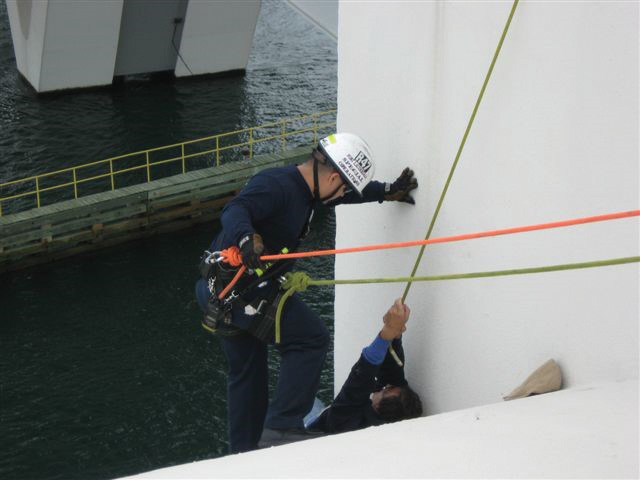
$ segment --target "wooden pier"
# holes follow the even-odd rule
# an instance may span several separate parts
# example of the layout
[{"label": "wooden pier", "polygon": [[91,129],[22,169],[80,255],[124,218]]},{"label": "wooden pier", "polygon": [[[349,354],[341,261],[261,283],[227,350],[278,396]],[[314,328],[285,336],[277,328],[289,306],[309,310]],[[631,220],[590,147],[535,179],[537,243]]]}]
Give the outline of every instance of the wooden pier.
[{"label": "wooden pier", "polygon": [[252,175],[265,168],[300,163],[306,160],[311,150],[310,145],[275,154],[257,156],[250,160],[244,160],[173,176],[137,185],[57,203],[52,205],[0,217],[0,273],[55,260],[69,256],[110,246],[132,240],[181,229],[218,218],[223,207]]}]

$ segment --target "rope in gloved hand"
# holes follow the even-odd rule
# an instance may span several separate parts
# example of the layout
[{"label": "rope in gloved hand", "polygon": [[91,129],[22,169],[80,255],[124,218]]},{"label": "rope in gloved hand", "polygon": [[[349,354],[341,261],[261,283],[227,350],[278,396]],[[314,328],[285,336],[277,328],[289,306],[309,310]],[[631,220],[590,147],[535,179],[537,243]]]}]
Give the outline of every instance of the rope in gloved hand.
[{"label": "rope in gloved hand", "polygon": [[303,272],[293,272],[286,274],[286,280],[282,287],[287,291],[282,296],[276,310],[275,327],[275,342],[280,343],[280,321],[284,305],[287,299],[296,292],[303,292],[310,286],[318,286],[356,284],[395,283],[430,281],[437,281],[482,278],[540,273],[610,266],[640,262],[640,256],[575,263],[494,271],[442,275],[381,278],[355,279],[339,280],[335,279],[329,280],[314,280]]}]

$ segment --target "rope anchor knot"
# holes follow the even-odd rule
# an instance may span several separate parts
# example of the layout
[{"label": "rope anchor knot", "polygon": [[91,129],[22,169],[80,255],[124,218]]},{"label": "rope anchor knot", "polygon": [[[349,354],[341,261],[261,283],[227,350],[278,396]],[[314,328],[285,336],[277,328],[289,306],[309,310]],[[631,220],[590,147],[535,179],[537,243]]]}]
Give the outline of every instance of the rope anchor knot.
[{"label": "rope anchor knot", "polygon": [[282,286],[283,289],[288,291],[293,289],[292,293],[305,291],[311,283],[311,279],[306,273],[302,272],[288,272],[285,277],[286,279]]}]

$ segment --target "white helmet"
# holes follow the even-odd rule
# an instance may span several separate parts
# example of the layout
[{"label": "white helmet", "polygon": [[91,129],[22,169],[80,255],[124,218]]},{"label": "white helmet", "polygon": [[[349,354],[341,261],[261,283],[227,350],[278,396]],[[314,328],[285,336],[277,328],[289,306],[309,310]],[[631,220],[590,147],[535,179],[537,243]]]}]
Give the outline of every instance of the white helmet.
[{"label": "white helmet", "polygon": [[339,173],[344,181],[355,191],[361,196],[364,188],[373,178],[375,171],[375,164],[372,158],[370,148],[364,140],[355,134],[347,133],[336,133],[321,139],[318,146],[318,150],[326,157],[332,165]]}]

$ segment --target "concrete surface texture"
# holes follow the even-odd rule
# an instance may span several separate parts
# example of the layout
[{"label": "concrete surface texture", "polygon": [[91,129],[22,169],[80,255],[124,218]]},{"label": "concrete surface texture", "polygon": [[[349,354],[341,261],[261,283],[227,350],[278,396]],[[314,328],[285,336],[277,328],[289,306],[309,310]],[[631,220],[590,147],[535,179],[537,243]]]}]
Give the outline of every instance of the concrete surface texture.
[{"label": "concrete surface texture", "polygon": [[[634,2],[520,2],[431,237],[445,236],[638,209],[638,4]],[[392,182],[406,165],[413,168],[420,182],[414,206],[392,203],[337,207],[337,248],[424,238],[510,10],[512,2],[419,2],[379,3],[341,2],[339,14],[338,130],[356,133],[368,140],[377,163],[376,178]],[[638,379],[638,263],[622,266],[500,278],[414,283],[406,300],[413,311],[405,338],[408,380],[422,396],[428,415],[494,402],[551,357],[562,367],[566,387],[596,382]],[[551,265],[638,255],[638,218],[427,247],[416,275],[435,275]],[[335,384],[337,389],[345,379],[358,351],[378,333],[383,313],[404,290],[405,284],[337,286],[335,308]],[[337,256],[335,276],[339,279],[410,275],[419,250],[414,248]]]}]

